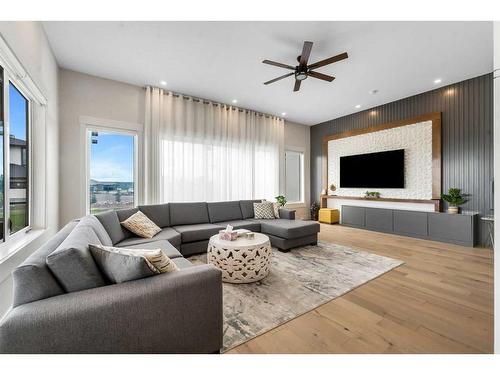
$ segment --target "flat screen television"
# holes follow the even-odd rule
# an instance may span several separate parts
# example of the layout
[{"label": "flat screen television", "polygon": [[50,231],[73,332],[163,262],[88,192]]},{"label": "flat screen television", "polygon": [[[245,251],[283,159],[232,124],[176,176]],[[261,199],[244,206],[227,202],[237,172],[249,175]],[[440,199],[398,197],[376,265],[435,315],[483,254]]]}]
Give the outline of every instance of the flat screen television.
[{"label": "flat screen television", "polygon": [[347,156],[340,157],[340,188],[404,188],[404,149]]}]

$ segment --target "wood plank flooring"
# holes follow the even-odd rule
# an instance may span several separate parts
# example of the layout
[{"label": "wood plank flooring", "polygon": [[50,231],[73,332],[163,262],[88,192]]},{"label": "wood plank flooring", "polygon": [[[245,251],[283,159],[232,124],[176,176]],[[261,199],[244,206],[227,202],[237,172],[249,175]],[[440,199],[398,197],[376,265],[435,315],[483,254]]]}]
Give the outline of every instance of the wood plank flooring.
[{"label": "wood plank flooring", "polygon": [[381,255],[403,260],[405,264],[350,292],[233,349],[228,353],[455,353],[493,353],[493,253],[491,249],[471,248],[333,225],[321,224],[320,239]]}]

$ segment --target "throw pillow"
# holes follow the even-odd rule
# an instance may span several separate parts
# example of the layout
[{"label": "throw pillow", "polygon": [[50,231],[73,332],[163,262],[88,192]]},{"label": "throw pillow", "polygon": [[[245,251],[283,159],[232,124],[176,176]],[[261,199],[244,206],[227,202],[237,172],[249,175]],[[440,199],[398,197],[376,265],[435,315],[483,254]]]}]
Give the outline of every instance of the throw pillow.
[{"label": "throw pillow", "polygon": [[[279,213],[279,205],[275,202],[273,202],[273,204],[274,218],[280,219],[278,218],[280,218]],[[263,199],[262,202],[269,202],[265,199]]]},{"label": "throw pillow", "polygon": [[280,218],[279,213],[279,208],[278,204],[274,202],[273,205],[274,215],[276,219],[279,219]]},{"label": "throw pillow", "polygon": [[270,202],[265,201],[267,202],[258,203],[254,203],[253,202],[255,219],[275,219],[273,204],[274,203]]},{"label": "throw pillow", "polygon": [[145,215],[140,211],[139,211],[134,214],[121,223],[123,226],[133,233],[141,237],[146,238],[151,238],[162,230],[159,227]]},{"label": "throw pillow", "polygon": [[98,266],[109,281],[116,283],[120,283],[147,277],[162,273],[177,271],[180,270],[175,263],[160,249],[151,250],[141,249],[130,249],[111,247],[112,246],[94,245],[90,244],[89,248]]}]

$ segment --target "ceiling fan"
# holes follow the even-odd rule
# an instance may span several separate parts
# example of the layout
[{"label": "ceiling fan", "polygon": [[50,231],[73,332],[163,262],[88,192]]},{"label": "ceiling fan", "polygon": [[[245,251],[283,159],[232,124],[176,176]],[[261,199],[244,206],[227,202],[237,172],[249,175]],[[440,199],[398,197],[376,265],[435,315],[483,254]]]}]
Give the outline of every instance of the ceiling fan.
[{"label": "ceiling fan", "polygon": [[294,71],[263,83],[267,85],[288,77],[294,75],[295,79],[294,92],[299,91],[302,81],[308,78],[309,76],[315,78],[330,82],[336,78],[334,77],[314,71],[314,69],[348,58],[348,54],[345,52],[309,65],[307,65],[312,48],[313,42],[305,41],[303,47],[302,53],[297,58],[299,65],[293,66],[269,60],[262,61],[263,63],[291,70]]}]

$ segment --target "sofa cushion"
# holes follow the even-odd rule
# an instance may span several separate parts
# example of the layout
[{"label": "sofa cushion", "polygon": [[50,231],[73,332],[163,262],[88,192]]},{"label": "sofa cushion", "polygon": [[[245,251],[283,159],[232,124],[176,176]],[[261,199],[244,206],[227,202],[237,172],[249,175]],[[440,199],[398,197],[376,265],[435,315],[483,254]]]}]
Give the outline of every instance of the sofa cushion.
[{"label": "sofa cushion", "polygon": [[207,205],[210,221],[212,223],[224,221],[237,220],[242,220],[242,215],[239,201],[228,201],[226,202],[211,202],[207,203]]},{"label": "sofa cushion", "polygon": [[174,258],[181,257],[181,254],[172,244],[165,240],[159,240],[155,241],[123,246],[119,243],[120,244],[115,245],[116,247],[132,249],[148,249],[146,250],[155,249],[160,249],[164,251],[166,255],[170,258]]},{"label": "sofa cushion", "polygon": [[240,206],[242,214],[242,218],[245,219],[254,218],[254,210],[253,203],[258,203],[262,201],[260,200],[241,200],[240,202]]},{"label": "sofa cushion", "polygon": [[168,227],[169,228],[163,228],[160,232],[150,239],[146,238],[136,237],[131,237],[123,240],[115,244],[123,247],[130,245],[132,245],[150,242],[161,240],[166,240],[170,242],[174,247],[179,247],[181,243],[181,234],[172,228]]},{"label": "sofa cushion", "polygon": [[230,225],[235,229],[246,229],[255,232],[260,232],[261,226],[259,222],[248,220],[235,220],[231,221],[227,221],[214,223],[214,224],[219,225],[223,227],[227,227],[225,226]]},{"label": "sofa cushion", "polygon": [[116,210],[117,215],[120,223],[124,221],[134,214],[138,212],[140,210],[137,208],[132,208],[128,209],[122,209]]},{"label": "sofa cushion", "polygon": [[76,226],[66,238],[46,259],[46,263],[66,292],[71,292],[104,286],[105,282],[103,277],[96,265],[94,260],[88,248],[89,244],[102,244],[94,231],[90,226],[79,223]]},{"label": "sofa cushion", "polygon": [[269,220],[261,219],[263,220],[255,219],[253,220],[261,224],[261,232],[265,234],[269,234],[287,239],[298,238],[315,234],[320,231],[320,226],[317,222],[309,221],[295,220],[279,219]]},{"label": "sofa cushion", "polygon": [[49,269],[46,263],[46,257],[56,249],[65,239],[78,223],[74,221],[69,223],[30,256],[19,266],[12,272],[13,286],[13,307],[42,299],[59,295],[64,293],[63,289]]},{"label": "sofa cushion", "polygon": [[205,223],[209,223],[209,219],[207,207],[207,202],[194,202],[192,203],[170,203],[170,225],[172,226]]},{"label": "sofa cushion", "polygon": [[139,210],[145,214],[152,221],[161,228],[168,227],[170,226],[170,217],[169,204],[156,204],[154,205],[145,205],[139,206]]},{"label": "sofa cushion", "polygon": [[204,223],[202,224],[195,224],[189,225],[175,226],[174,229],[180,233],[182,239],[182,243],[192,242],[205,240],[209,239],[212,235],[216,234],[225,227],[209,223]]},{"label": "sofa cushion", "polygon": [[109,211],[101,213],[95,215],[96,217],[101,223],[105,229],[111,239],[113,245],[123,240],[128,237],[125,231],[126,229],[121,226],[120,221],[116,212],[117,211]]},{"label": "sofa cushion", "polygon": [[183,255],[184,256],[188,256],[196,254],[206,253],[207,251],[209,240],[203,240],[205,241],[201,241],[186,243],[182,243],[181,246],[180,251]]},{"label": "sofa cushion", "polygon": [[179,269],[183,269],[195,266],[190,261],[182,257],[178,258],[173,259],[173,261],[177,266]]},{"label": "sofa cushion", "polygon": [[139,237],[152,239],[151,238],[161,231],[161,228],[159,227],[142,212],[138,211],[122,222],[120,224]]},{"label": "sofa cushion", "polygon": [[102,223],[98,220],[96,216],[92,215],[88,215],[80,219],[79,225],[87,225],[91,227],[94,231],[102,244],[106,246],[112,246],[112,241],[108,233]]},{"label": "sofa cushion", "polygon": [[160,249],[130,249],[90,244],[90,250],[100,269],[107,279],[112,283],[119,283],[153,276],[162,273],[177,271],[180,270],[174,262]]}]

